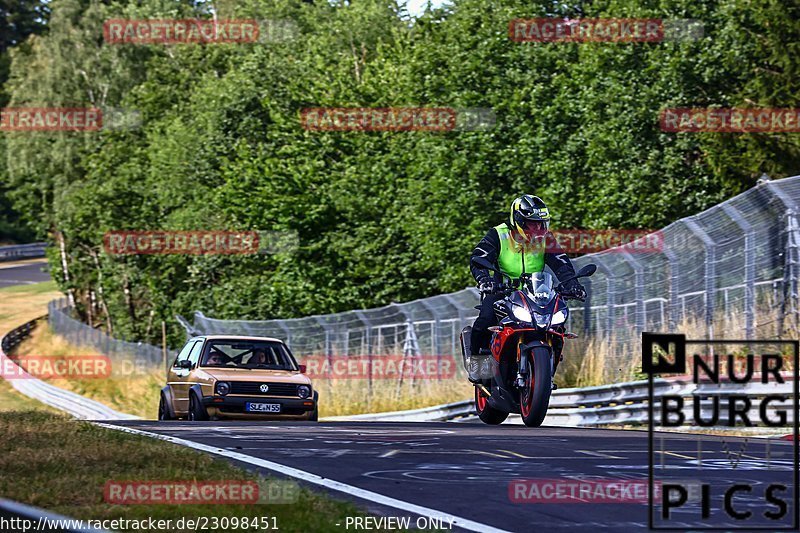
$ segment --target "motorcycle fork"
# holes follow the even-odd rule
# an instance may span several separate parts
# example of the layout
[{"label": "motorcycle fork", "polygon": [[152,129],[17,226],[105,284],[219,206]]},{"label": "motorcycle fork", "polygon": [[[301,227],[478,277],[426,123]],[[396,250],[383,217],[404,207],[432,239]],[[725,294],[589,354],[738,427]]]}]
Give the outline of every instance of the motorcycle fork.
[{"label": "motorcycle fork", "polygon": [[525,383],[525,378],[527,378],[529,370],[528,367],[528,357],[522,357],[522,337],[518,338],[516,350],[517,352],[517,359],[518,369],[517,376],[515,382],[516,386],[523,387]]},{"label": "motorcycle fork", "polygon": [[[525,387],[525,380],[528,376],[530,359],[526,357],[522,357],[522,349],[523,343],[520,337],[517,344],[517,356],[518,370],[517,377],[515,381],[516,386],[521,387]],[[557,365],[555,352],[553,349],[552,339],[548,336],[546,340],[548,345],[551,347],[551,363]],[[555,371],[555,366],[553,366],[553,374]]]}]

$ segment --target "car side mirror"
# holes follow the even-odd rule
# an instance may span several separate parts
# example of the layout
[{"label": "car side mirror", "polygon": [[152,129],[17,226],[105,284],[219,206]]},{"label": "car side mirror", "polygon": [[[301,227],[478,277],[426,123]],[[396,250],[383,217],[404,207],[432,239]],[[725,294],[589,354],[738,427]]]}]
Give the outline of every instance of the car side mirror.
[{"label": "car side mirror", "polygon": [[297,366],[299,366],[299,372],[303,374],[305,374],[307,370],[307,365],[301,365],[303,364]]},{"label": "car side mirror", "polygon": [[177,367],[183,369],[191,369],[193,366],[192,362],[187,359],[185,360],[178,361]]}]

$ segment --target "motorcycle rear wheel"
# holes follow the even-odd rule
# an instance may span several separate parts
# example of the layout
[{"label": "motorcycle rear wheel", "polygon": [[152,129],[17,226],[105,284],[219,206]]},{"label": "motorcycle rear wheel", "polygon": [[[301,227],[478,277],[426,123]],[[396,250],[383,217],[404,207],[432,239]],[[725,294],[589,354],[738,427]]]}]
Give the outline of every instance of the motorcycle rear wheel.
[{"label": "motorcycle rear wheel", "polygon": [[508,416],[510,413],[495,409],[489,406],[486,398],[478,387],[475,387],[475,408],[479,418],[483,422],[490,425],[500,425]]},{"label": "motorcycle rear wheel", "polygon": [[526,379],[525,385],[520,394],[520,407],[523,423],[529,427],[538,427],[542,425],[548,409],[552,385],[551,350],[543,345],[530,350],[530,370]]}]

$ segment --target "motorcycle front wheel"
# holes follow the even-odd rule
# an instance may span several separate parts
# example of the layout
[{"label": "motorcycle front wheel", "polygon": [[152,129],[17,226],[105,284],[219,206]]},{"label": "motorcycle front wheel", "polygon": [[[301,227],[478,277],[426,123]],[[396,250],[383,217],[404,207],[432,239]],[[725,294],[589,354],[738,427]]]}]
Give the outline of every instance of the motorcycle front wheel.
[{"label": "motorcycle front wheel", "polygon": [[482,392],[478,387],[475,387],[475,406],[476,412],[481,421],[490,425],[499,425],[508,417],[509,413],[495,409],[489,406],[486,398]]},{"label": "motorcycle front wheel", "polygon": [[542,346],[532,348],[529,354],[529,371],[524,386],[520,392],[520,410],[524,424],[529,427],[538,427],[542,424],[548,410],[552,384],[551,353],[550,348]]}]

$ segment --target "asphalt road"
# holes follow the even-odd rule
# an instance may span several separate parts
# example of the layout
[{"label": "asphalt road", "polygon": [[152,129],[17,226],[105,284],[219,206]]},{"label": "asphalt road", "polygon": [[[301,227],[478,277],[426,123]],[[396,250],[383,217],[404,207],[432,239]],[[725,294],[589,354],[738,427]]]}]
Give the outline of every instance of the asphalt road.
[{"label": "asphalt road", "polygon": [[[488,426],[478,423],[358,423],[146,422],[136,421],[115,424],[185,439],[292,467],[359,488],[473,521],[490,528],[511,531],[626,531],[647,529],[648,507],[647,503],[601,503],[586,496],[555,503],[515,503],[510,485],[513,480],[573,480],[646,481],[648,474],[648,432],[565,428],[529,428],[514,425]],[[657,433],[654,442],[654,471],[657,478],[692,484],[687,503],[674,513],[670,525],[684,529],[704,525],[742,527],[745,523],[725,518],[722,491],[733,483],[749,483],[755,487],[752,500],[738,496],[733,501],[738,511],[750,509],[760,517],[763,511],[777,509],[764,502],[763,490],[769,483],[784,483],[790,488],[782,495],[788,503],[787,520],[791,520],[795,507],[792,501],[794,447],[790,441]],[[351,499],[377,516],[413,516],[396,508],[379,505],[332,490],[334,497]],[[700,522],[699,482],[710,484],[712,519]],[[340,523],[341,531],[356,530]]]},{"label": "asphalt road", "polygon": [[49,273],[42,271],[48,262],[44,260],[20,264],[5,265],[0,262],[0,287],[5,287],[19,285],[32,284],[48,281],[52,278]]}]

